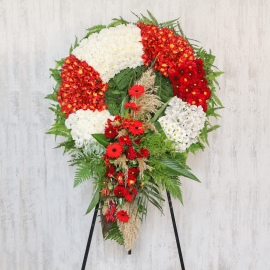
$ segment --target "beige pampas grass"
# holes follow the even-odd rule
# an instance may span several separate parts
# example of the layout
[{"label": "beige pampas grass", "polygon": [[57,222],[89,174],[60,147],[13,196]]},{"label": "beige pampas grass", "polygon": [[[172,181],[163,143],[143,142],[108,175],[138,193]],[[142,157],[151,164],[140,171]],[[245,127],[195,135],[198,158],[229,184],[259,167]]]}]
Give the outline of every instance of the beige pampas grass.
[{"label": "beige pampas grass", "polygon": [[133,244],[136,240],[140,231],[140,222],[139,218],[137,214],[138,207],[137,206],[133,207],[134,206],[130,203],[126,202],[121,208],[119,206],[118,210],[124,210],[128,213],[129,217],[130,217],[128,222],[126,223],[122,223],[124,222],[117,221],[117,224],[121,233],[122,233],[124,240],[124,245],[127,251],[131,250]]},{"label": "beige pampas grass", "polygon": [[152,169],[152,167],[146,164],[147,159],[145,158],[137,158],[139,170],[140,172],[139,174],[142,180],[144,173],[144,171],[148,169],[149,170],[151,171]]},{"label": "beige pampas grass", "polygon": [[127,174],[128,168],[127,163],[127,159],[125,154],[123,154],[113,162],[116,167],[118,166],[122,167],[123,171],[124,169],[125,174]]},{"label": "beige pampas grass", "polygon": [[[139,80],[138,80],[137,84],[144,86],[145,90],[145,93],[140,96],[136,99],[136,104],[141,108],[133,115],[135,119],[137,119],[144,118],[146,121],[151,119],[151,113],[155,113],[163,103],[160,99],[156,94],[157,89],[154,84],[155,82],[155,75],[152,69],[148,69],[146,72],[145,71]],[[135,101],[134,97],[131,101]]]}]

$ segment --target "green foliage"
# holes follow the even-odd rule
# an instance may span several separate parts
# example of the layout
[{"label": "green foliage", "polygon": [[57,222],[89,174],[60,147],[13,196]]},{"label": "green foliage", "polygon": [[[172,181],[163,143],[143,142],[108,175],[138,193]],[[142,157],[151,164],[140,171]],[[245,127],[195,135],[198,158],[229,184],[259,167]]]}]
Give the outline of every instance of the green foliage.
[{"label": "green foliage", "polygon": [[86,154],[83,153],[78,150],[78,151],[71,155],[72,159],[69,161],[71,166],[77,165],[74,182],[74,187],[78,186],[80,184],[88,179],[92,178],[95,182],[96,186],[100,185],[104,178],[105,173],[106,169],[105,164],[100,155],[95,153],[96,152],[89,152]]},{"label": "green foliage", "polygon": [[126,24],[125,25],[129,23],[129,22],[125,20],[121,17],[119,18],[121,19],[113,18],[112,20],[113,22],[107,26],[110,27],[114,27],[122,24]]},{"label": "green foliage", "polygon": [[108,108],[109,112],[113,115],[119,114],[121,113],[121,109],[123,106],[121,105],[124,99],[126,98],[128,89],[129,89],[142,74],[146,69],[144,66],[140,66],[134,69],[130,68],[128,68],[123,70],[116,74],[114,78],[110,79],[108,83],[109,87],[109,88],[105,93],[105,100],[106,104],[109,104]]},{"label": "green foliage", "polygon": [[166,153],[175,153],[174,143],[172,141],[168,140],[165,134],[163,133],[152,132],[145,134],[141,142],[141,147],[147,148],[150,152],[151,154],[149,160],[151,161],[152,157],[154,159],[159,159],[163,157]]},{"label": "green foliage", "polygon": [[73,46],[71,45],[69,52],[71,54],[74,49],[79,46],[78,39],[76,36],[75,42]]},{"label": "green foliage", "polygon": [[164,168],[170,176],[183,176],[199,182],[200,182],[198,178],[187,170],[187,169],[175,160],[174,159],[169,157],[170,156],[166,156],[166,157],[159,160],[160,163],[164,165]]},{"label": "green foliage", "polygon": [[90,164],[86,163],[80,163],[82,164],[78,164],[78,165],[75,172],[74,183],[74,187],[78,186],[78,185],[84,181],[88,180],[89,179],[93,176],[93,171],[92,173]]},{"label": "green foliage", "polygon": [[87,38],[91,35],[95,33],[98,33],[103,29],[107,27],[104,25],[97,25],[95,26],[94,26],[90,28],[87,29],[88,33],[86,35],[83,39]]},{"label": "green foliage", "polygon": [[156,112],[154,116],[150,121],[152,123],[156,122],[158,118],[159,118],[166,108],[168,104],[171,99],[171,98],[165,103],[164,103],[162,107]]},{"label": "green foliage", "polygon": [[100,189],[98,186],[94,194],[94,196],[93,196],[89,206],[85,214],[85,215],[91,212],[94,207],[99,203],[100,193]]},{"label": "green foliage", "polygon": [[179,199],[182,204],[183,204],[182,194],[181,187],[181,183],[178,177],[171,177],[165,180],[167,181],[165,182],[164,183],[166,190],[170,192],[173,197]]},{"label": "green foliage", "polygon": [[92,138],[93,136],[96,140],[98,142],[105,147],[107,147],[109,143],[109,142],[107,138],[104,134],[92,134]]},{"label": "green foliage", "polygon": [[161,101],[166,103],[173,95],[173,91],[169,79],[165,77],[161,74],[159,72],[155,71],[156,77],[155,82],[155,86],[158,87],[157,95],[160,97]]},{"label": "green foliage", "polygon": [[109,231],[105,239],[106,240],[110,239],[116,241],[118,244],[123,245],[124,245],[124,239],[122,234],[119,229],[119,227],[118,227],[116,222],[114,222],[111,229]]},{"label": "green foliage", "polygon": [[147,203],[148,201],[158,208],[159,211],[163,214],[162,204],[164,201],[158,186],[155,182],[154,179],[151,179],[151,180],[145,183],[143,187],[140,191],[140,197],[142,198],[139,202],[139,209],[141,209],[146,210],[141,212],[141,217],[142,219],[145,215],[146,217],[147,209]]}]

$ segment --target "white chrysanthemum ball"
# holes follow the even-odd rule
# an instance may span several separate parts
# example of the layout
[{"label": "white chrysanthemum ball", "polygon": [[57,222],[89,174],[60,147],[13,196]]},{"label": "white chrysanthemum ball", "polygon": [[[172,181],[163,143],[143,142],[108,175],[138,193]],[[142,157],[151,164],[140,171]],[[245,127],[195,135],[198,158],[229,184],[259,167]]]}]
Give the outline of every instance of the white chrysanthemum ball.
[{"label": "white chrysanthemum ball", "polygon": [[204,125],[206,119],[206,115],[201,106],[191,105],[183,101],[177,97],[173,97],[169,103],[165,111],[165,115],[158,120],[167,137],[176,143],[176,150],[180,152],[184,152],[190,145],[197,142],[200,132]]},{"label": "white chrysanthemum ball", "polygon": [[75,141],[75,147],[79,148],[86,147],[91,143],[97,142],[96,141],[91,134],[100,133],[104,133],[105,124],[108,118],[112,119],[113,118],[110,114],[108,110],[104,110],[100,112],[99,111],[83,110],[81,109],[69,115],[65,122],[66,127],[71,130],[72,137]]}]

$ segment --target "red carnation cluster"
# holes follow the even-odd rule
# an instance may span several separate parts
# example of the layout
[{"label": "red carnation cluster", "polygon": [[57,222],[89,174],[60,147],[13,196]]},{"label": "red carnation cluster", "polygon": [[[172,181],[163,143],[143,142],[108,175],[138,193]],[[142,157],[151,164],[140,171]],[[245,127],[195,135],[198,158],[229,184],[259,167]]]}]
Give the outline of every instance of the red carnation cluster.
[{"label": "red carnation cluster", "polygon": [[159,29],[157,26],[151,24],[139,23],[137,25],[141,30],[142,42],[144,53],[142,57],[146,66],[148,66],[154,59],[155,61],[153,68],[160,71],[164,76],[168,77],[170,68],[174,68],[187,61],[188,60],[194,60],[194,54],[193,49],[183,37],[175,35],[174,31],[170,29],[166,28]]},{"label": "red carnation cluster", "polygon": [[89,109],[93,111],[97,110],[100,111],[106,109],[105,99],[104,94],[108,88],[108,84],[104,83],[101,79],[99,73],[96,71],[84,61],[78,60],[74,55],[70,55],[70,56],[66,58],[64,64],[62,68],[61,76],[62,80],[57,97],[62,109],[62,112],[66,114],[66,118],[72,113],[80,109]]},{"label": "red carnation cluster", "polygon": [[169,74],[169,78],[172,84],[173,90],[175,95],[188,103],[192,105],[200,106],[201,105],[206,112],[207,106],[206,101],[210,98],[211,94],[210,90],[207,86],[208,82],[205,77],[205,72],[203,68],[203,63],[202,59],[196,59],[191,61],[187,61],[179,66],[171,70]]}]

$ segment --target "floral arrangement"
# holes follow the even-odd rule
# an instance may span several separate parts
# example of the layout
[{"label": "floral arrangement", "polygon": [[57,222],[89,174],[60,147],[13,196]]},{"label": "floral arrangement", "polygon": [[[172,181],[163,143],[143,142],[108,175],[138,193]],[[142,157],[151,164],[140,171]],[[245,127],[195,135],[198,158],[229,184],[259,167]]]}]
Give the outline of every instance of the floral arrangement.
[{"label": "floral arrangement", "polygon": [[217,110],[223,107],[216,95],[217,77],[223,73],[213,69],[215,57],[186,38],[177,20],[159,24],[149,11],[149,18],[139,15],[137,23],[129,23],[122,18],[114,20],[109,26],[99,25],[89,28],[86,36],[80,41],[71,46],[69,56],[56,62],[56,67],[50,71],[57,84],[53,92],[46,97],[55,102],[50,108],[55,114],[55,122],[47,133],[67,138],[56,147],[64,147],[64,152],[70,153],[72,166],[77,165],[74,183],[74,188],[87,179],[92,179],[94,183],[94,194],[86,213],[90,212],[99,203],[102,229],[104,238],[115,240],[130,250],[140,231],[140,221],[146,216],[148,202],[153,203],[162,213],[163,193],[164,188],[182,202],[180,175],[198,181],[197,177],[191,173],[186,161],[189,152],[195,153],[198,149],[203,149],[208,142],[207,134],[220,126],[209,123],[209,116],[218,117]]}]

